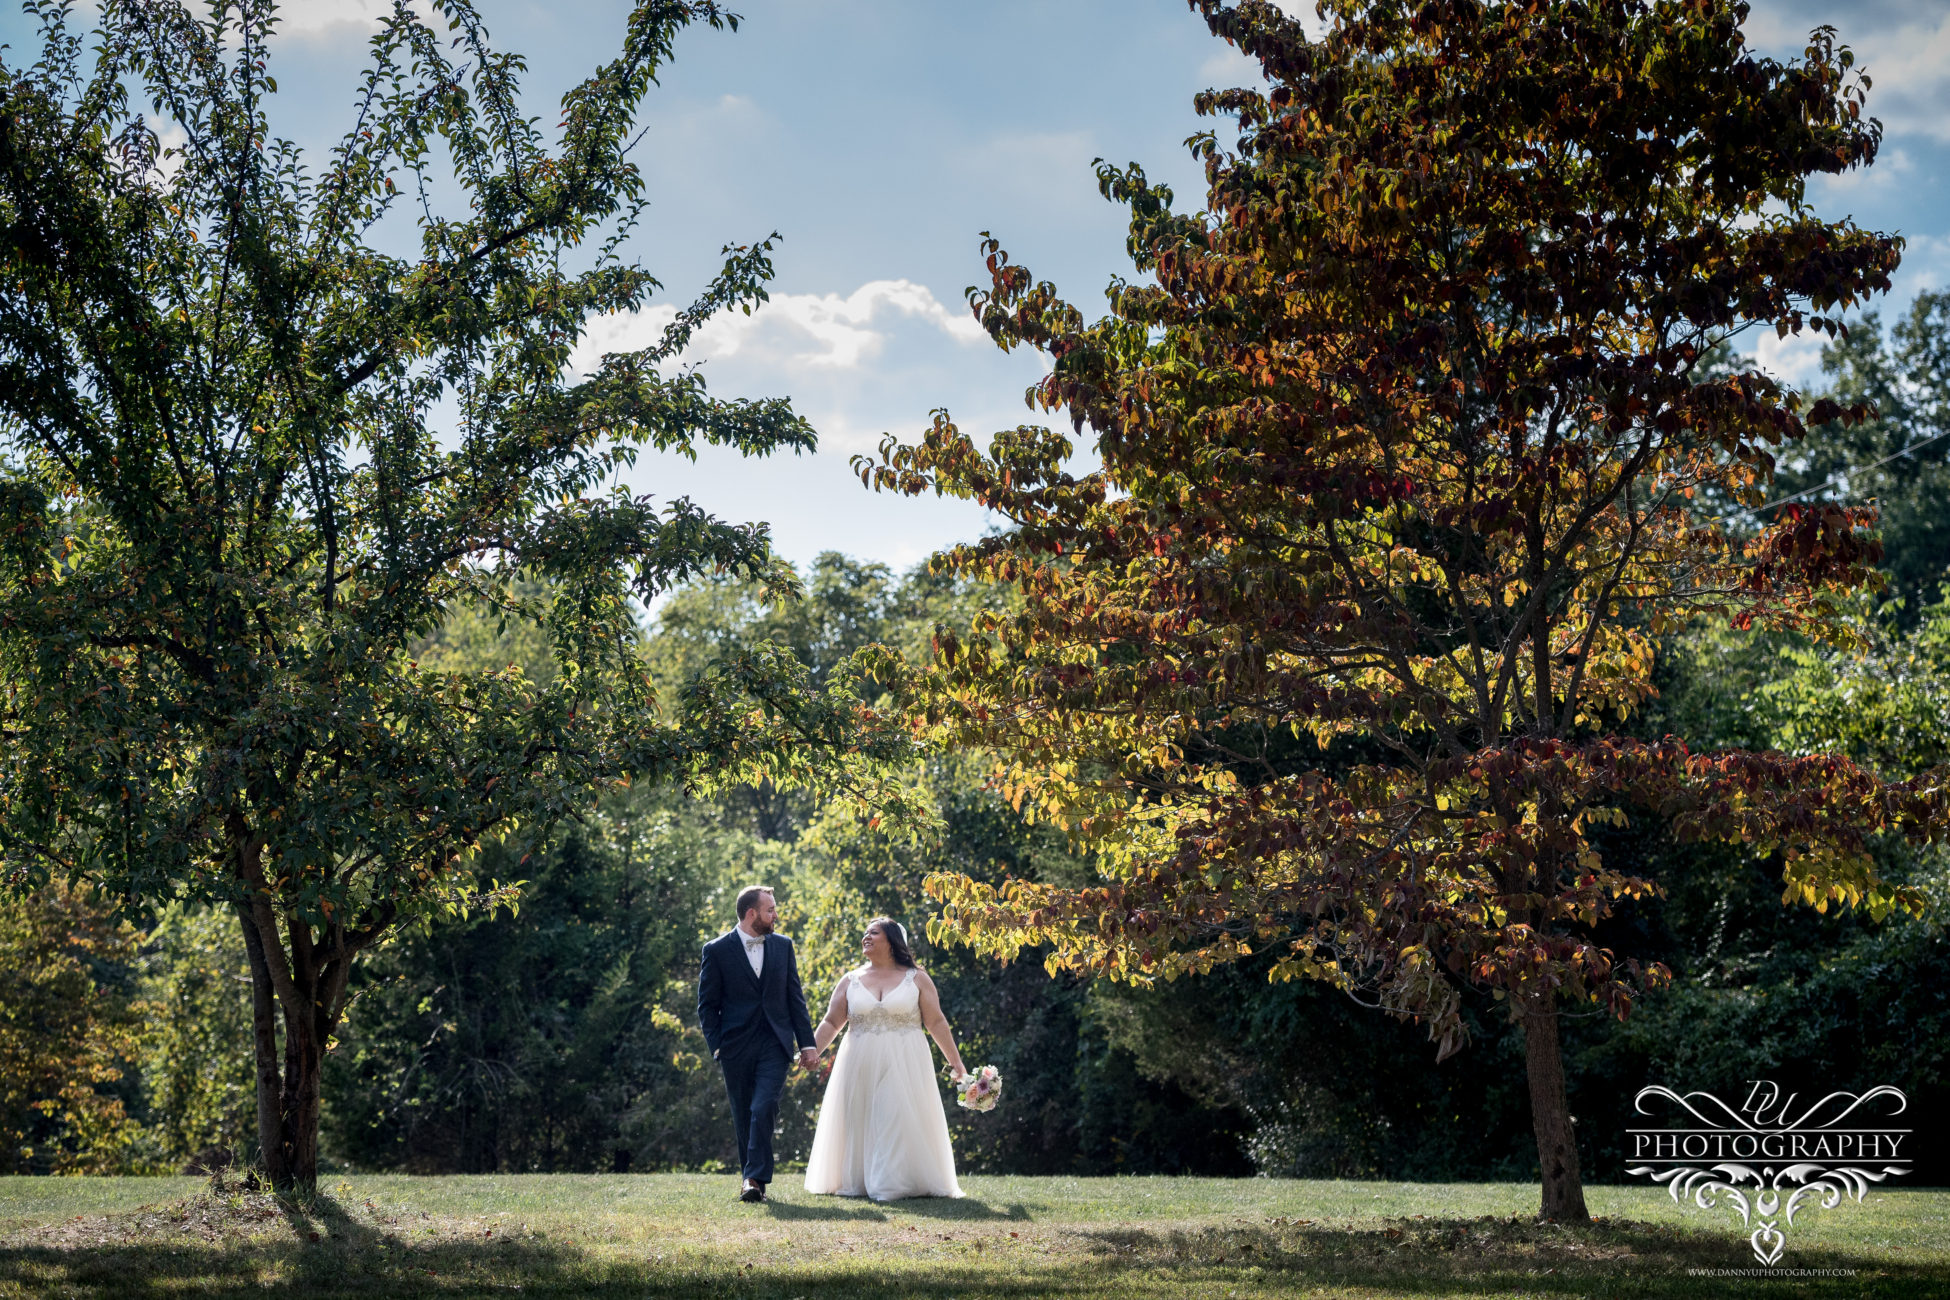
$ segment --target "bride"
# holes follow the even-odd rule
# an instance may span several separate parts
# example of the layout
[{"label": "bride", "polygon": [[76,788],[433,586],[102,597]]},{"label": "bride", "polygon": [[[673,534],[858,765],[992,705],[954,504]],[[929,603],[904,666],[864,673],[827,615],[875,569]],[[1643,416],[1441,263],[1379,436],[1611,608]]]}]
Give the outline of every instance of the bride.
[{"label": "bride", "polygon": [[836,1057],[817,1124],[804,1182],[808,1192],[870,1197],[878,1202],[916,1196],[961,1197],[946,1121],[924,1029],[940,1047],[957,1081],[966,1073],[932,980],[917,967],[901,925],[885,917],[869,922],[861,945],[867,963],[841,978],[815,1035],[816,1050],[823,1051],[846,1026],[851,1027]]}]

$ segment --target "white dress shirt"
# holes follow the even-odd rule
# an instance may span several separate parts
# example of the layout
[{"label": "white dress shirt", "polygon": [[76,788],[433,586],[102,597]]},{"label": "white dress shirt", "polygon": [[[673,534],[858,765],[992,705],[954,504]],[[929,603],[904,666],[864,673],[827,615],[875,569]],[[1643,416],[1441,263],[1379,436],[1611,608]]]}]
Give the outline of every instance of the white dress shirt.
[{"label": "white dress shirt", "polygon": [[762,973],[764,962],[764,936],[752,935],[741,922],[736,928],[743,941],[746,955],[754,975],[762,978]]}]

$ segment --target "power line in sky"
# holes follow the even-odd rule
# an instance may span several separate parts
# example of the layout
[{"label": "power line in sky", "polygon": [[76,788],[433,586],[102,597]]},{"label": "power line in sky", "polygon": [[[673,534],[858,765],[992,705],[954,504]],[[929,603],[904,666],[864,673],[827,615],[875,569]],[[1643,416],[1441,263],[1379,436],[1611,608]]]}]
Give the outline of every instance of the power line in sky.
[{"label": "power line in sky", "polygon": [[1822,482],[1798,492],[1757,507],[1724,514],[1712,522],[1719,523],[1740,514],[1756,516],[1783,505],[1789,504],[1823,490],[1850,476],[1869,472],[1931,444],[1950,436],[1950,428],[1911,444],[1869,465],[1849,468],[1832,475]]}]

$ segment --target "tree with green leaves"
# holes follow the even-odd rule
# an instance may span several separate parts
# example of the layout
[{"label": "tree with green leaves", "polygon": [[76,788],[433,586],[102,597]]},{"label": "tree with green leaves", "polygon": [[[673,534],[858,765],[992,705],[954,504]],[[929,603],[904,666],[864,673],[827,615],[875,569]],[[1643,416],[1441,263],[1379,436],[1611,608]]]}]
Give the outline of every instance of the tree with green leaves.
[{"label": "tree with green leaves", "polygon": [[[328,1150],[358,1167],[461,1172],[606,1172],[699,1164],[726,1146],[723,1092],[705,1072],[710,1057],[692,1020],[699,942],[745,882],[738,840],[713,834],[712,802],[687,800],[678,790],[641,786],[609,796],[535,851],[522,873],[530,879],[519,914],[478,915],[387,947],[362,968],[340,1046],[327,1060]],[[486,851],[511,867],[514,850],[497,846]]]},{"label": "tree with green leaves", "polygon": [[1001,347],[1038,347],[1052,362],[1029,401],[1090,432],[1099,467],[1073,474],[1070,438],[1025,426],[980,447],[942,415],[917,445],[889,441],[861,476],[882,489],[969,497],[1005,516],[1007,530],[937,557],[954,573],[1015,586],[1021,606],[942,633],[915,690],[919,716],[953,743],[999,750],[996,781],[1026,811],[1066,827],[1097,853],[1101,878],[1080,886],[938,874],[939,932],[1003,955],[1047,943],[1052,966],[1145,983],[1255,956],[1275,979],[1318,977],[1427,1027],[1444,1057],[1465,1045],[1464,992],[1494,997],[1521,1027],[1546,1218],[1586,1218],[1560,1043],[1560,1017],[1587,1008],[1621,1016],[1667,973],[1601,943],[1598,928],[1621,902],[1657,891],[1635,862],[1606,859],[1604,828],[1650,818],[1686,838],[1742,843],[1778,864],[1786,902],[1920,909],[1922,896],[1877,874],[1876,837],[1941,835],[1950,801],[1935,774],[1896,781],[1837,753],[1710,751],[1633,735],[1626,723],[1650,696],[1659,636],[1701,618],[1851,645],[1850,594],[1874,582],[1873,511],[1836,505],[1786,510],[1750,537],[1713,515],[1712,502],[1765,503],[1781,447],[1870,411],[1802,397],[1766,375],[1707,363],[1743,327],[1838,332],[1840,313],[1888,286],[1901,241],[1814,214],[1806,178],[1870,164],[1881,140],[1848,51],[1825,29],[1786,64],[1749,50],[1737,0],[1325,1],[1320,39],[1264,0],[1190,0],[1212,31],[1258,61],[1266,84],[1200,96],[1199,111],[1238,119],[1237,148],[1194,136],[1209,186],[1206,212],[1187,215],[1137,168],[1098,167],[1103,192],[1131,209],[1129,250],[1148,283],[1112,283],[1110,315],[1093,323],[988,239],[989,282],[970,301]]},{"label": "tree with green leaves", "polygon": [[236,1162],[256,1163],[256,1121],[249,966],[234,910],[175,902],[159,909],[155,922],[141,937],[139,996],[147,1013],[139,1035],[132,1072],[139,1077],[143,1106],[141,1144],[145,1164],[160,1170],[214,1169]]},{"label": "tree with green leaves", "polygon": [[[514,900],[514,883],[478,879],[472,865],[483,841],[529,838],[615,784],[641,779],[802,778],[872,758],[871,716],[839,673],[816,690],[791,657],[760,647],[713,666],[660,708],[631,606],[690,575],[731,570],[789,594],[764,531],[603,485],[644,447],[689,454],[700,439],[754,455],[813,447],[814,433],[783,401],[714,399],[697,372],[662,369],[714,312],[764,302],[771,241],[729,248],[723,270],[654,345],[572,374],[570,353],[591,315],[637,308],[659,285],[623,248],[646,196],[632,153],[644,97],[686,25],[735,26],[714,0],[642,0],[629,10],[617,55],[564,95],[552,141],[520,98],[521,55],[495,48],[470,0],[394,5],[380,22],[342,140],[317,161],[272,129],[271,0],[106,0],[88,33],[55,0],[28,0],[44,37],[38,62],[0,68],[0,847],[9,888],[88,876],[133,908],[176,898],[233,908],[250,958],[259,1142],[271,1181],[282,1188],[316,1181],[320,1073],[359,957],[400,929]],[[462,603],[541,630],[554,661],[551,675],[419,665],[412,649]]]},{"label": "tree with green leaves", "polygon": [[[763,590],[728,573],[703,577],[674,592],[659,606],[655,633],[645,649],[654,677],[667,689],[676,689],[727,656],[752,653],[762,646],[795,657],[817,685],[832,676],[853,674],[870,648],[893,634],[898,587],[885,565],[853,560],[834,551],[817,555],[804,576],[802,599],[781,603]],[[725,789],[718,802],[735,834],[747,830],[768,843],[792,841],[812,814],[813,802],[806,794],[763,780]]]},{"label": "tree with green leaves", "polygon": [[1823,349],[1823,361],[1833,399],[1850,405],[1868,404],[1875,417],[1855,426],[1830,426],[1786,457],[1776,483],[1775,508],[1756,512],[1766,522],[1787,505],[1828,501],[1877,506],[1885,554],[1884,567],[1895,593],[1904,598],[1903,620],[1914,623],[1950,576],[1950,292],[1923,292],[1885,332],[1880,318],[1871,312]]},{"label": "tree with green leaves", "polygon": [[140,1054],[141,1023],[157,1009],[129,995],[140,936],[90,885],[55,882],[32,893],[0,895],[0,1174],[123,1173],[140,1132],[116,1088]]}]

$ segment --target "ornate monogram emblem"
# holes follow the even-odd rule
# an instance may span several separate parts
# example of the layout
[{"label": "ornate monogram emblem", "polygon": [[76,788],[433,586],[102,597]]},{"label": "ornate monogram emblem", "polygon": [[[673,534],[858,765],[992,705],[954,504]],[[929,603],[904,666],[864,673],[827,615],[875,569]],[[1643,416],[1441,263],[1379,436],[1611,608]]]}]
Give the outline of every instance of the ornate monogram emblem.
[{"label": "ornate monogram emblem", "polygon": [[1677,1126],[1628,1130],[1634,1159],[1651,1161],[1626,1170],[1666,1185],[1676,1204],[1686,1199],[1709,1211],[1724,1203],[1738,1212],[1742,1224],[1754,1226],[1749,1238],[1755,1257],[1768,1267],[1780,1262],[1797,1211],[1816,1205],[1832,1210],[1846,1198],[1861,1204],[1871,1184],[1909,1172],[1910,1161],[1902,1150],[1912,1130],[1869,1122],[1902,1114],[1908,1106],[1904,1093],[1885,1084],[1862,1093],[1832,1092],[1796,1116],[1792,1109],[1798,1093],[1783,1096],[1773,1081],[1755,1080],[1745,1103],[1737,1111],[1708,1092],[1677,1093],[1660,1085],[1643,1088],[1634,1100],[1639,1113],[1652,1115],[1647,1103],[1668,1103]]}]

